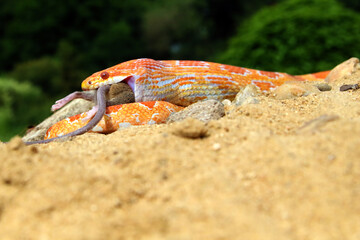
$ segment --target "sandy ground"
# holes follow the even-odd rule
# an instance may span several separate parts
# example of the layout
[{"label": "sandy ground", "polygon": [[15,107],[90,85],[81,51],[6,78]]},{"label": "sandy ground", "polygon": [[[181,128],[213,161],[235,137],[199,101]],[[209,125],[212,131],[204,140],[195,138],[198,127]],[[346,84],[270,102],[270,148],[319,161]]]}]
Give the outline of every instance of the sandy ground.
[{"label": "sandy ground", "polygon": [[[340,92],[339,85],[360,82],[360,71],[350,77],[340,79],[332,84],[333,90],[285,100],[277,100],[270,96],[259,96],[260,103],[227,108],[227,116],[206,125],[191,120],[165,125],[132,127],[107,135],[88,133],[68,141],[56,142],[44,145],[24,146],[19,138],[15,138],[8,144],[0,144],[0,239],[111,239],[167,239],[176,240],[199,239],[343,239],[356,240],[360,238],[360,90]],[[177,134],[180,128],[195,132],[199,128],[207,132],[207,137],[191,139]]]}]

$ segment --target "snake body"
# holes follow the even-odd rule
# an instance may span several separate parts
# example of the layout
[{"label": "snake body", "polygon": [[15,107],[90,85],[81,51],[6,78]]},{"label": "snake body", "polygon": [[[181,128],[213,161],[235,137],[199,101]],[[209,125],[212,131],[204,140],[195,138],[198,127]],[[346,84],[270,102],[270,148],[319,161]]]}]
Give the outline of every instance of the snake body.
[{"label": "snake body", "polygon": [[[123,82],[127,83],[135,94],[135,103],[110,106],[106,108],[105,114],[100,121],[91,131],[95,132],[108,133],[112,132],[123,126],[162,123],[172,112],[179,111],[183,107],[202,100],[214,99],[216,100],[233,99],[240,89],[250,84],[256,85],[263,91],[268,91],[277,87],[288,81],[317,81],[322,80],[328,75],[328,71],[311,74],[294,76],[286,73],[263,71],[204,61],[183,61],[179,60],[161,61],[150,59],[137,59],[122,63],[95,73],[82,82],[82,90],[95,90],[102,86]],[[55,124],[47,131],[45,139],[49,139],[67,134],[85,126],[90,120],[83,121],[87,113],[83,113],[63,120]]]}]

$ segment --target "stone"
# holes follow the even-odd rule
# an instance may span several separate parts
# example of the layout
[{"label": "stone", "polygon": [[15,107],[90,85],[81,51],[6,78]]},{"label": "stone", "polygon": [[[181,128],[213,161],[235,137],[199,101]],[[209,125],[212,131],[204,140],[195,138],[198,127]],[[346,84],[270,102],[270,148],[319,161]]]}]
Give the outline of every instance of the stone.
[{"label": "stone", "polygon": [[171,114],[169,118],[167,119],[167,123],[169,123],[181,121],[187,118],[191,118],[199,120],[206,123],[212,120],[216,120],[219,119],[225,115],[224,105],[220,102],[215,100],[206,100],[208,101],[203,101],[195,103],[187,107],[183,110],[182,111]]},{"label": "stone", "polygon": [[339,90],[341,91],[345,91],[354,90],[360,89],[360,88],[359,84],[344,84],[346,85],[342,85]]},{"label": "stone", "polygon": [[251,104],[255,104],[259,103],[259,100],[256,98],[255,97],[260,95],[260,89],[254,85],[247,85],[246,87],[239,91],[234,100],[234,104],[238,106],[242,105]]},{"label": "stone", "polygon": [[328,84],[324,82],[320,82],[318,83],[312,84],[319,89],[321,91],[331,91],[332,87]]},{"label": "stone", "polygon": [[[24,142],[29,142],[34,141],[43,140],[47,130],[53,125],[58,122],[68,117],[76,115],[90,110],[94,106],[93,102],[82,99],[74,99],[42,122],[38,125],[32,129],[22,138]],[[109,91],[106,96],[107,101],[107,105],[116,105],[121,104],[130,103],[135,101],[135,97],[133,92],[129,85],[125,83],[112,84]]]},{"label": "stone", "polygon": [[325,80],[327,82],[332,83],[339,79],[348,77],[353,74],[356,70],[360,68],[359,59],[354,57],[336,66],[328,75]]},{"label": "stone", "polygon": [[199,120],[191,118],[188,118],[180,122],[175,123],[170,129],[170,132],[174,135],[185,138],[195,139],[208,137],[210,135],[208,129],[207,125],[203,122]]},{"label": "stone", "polygon": [[230,106],[232,104],[230,100],[228,99],[226,99],[222,101],[222,104],[225,106]]},{"label": "stone", "polygon": [[75,99],[57,111],[49,117],[35,127],[25,135],[22,139],[25,142],[29,142],[33,141],[44,140],[43,139],[48,128],[49,128],[57,122],[62,120],[68,117],[85,112],[91,109],[94,105],[95,104],[90,101],[89,101],[82,99]]},{"label": "stone", "polygon": [[272,92],[275,99],[281,100],[294,98],[298,97],[307,96],[313,93],[319,93],[320,91],[318,88],[305,82],[299,82],[293,81],[295,82],[287,82],[277,88]]}]

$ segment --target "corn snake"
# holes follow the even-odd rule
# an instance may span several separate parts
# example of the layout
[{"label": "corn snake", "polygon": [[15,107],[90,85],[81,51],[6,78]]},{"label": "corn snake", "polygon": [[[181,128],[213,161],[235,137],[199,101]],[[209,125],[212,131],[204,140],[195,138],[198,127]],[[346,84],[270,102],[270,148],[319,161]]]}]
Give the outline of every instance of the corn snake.
[{"label": "corn snake", "polygon": [[[108,133],[112,132],[123,126],[162,123],[173,112],[181,110],[182,108],[198,101],[212,99],[218,100],[233,99],[240,89],[250,84],[256,85],[263,91],[269,91],[288,81],[317,81],[322,80],[328,75],[329,71],[303,75],[290,75],[286,73],[263,71],[204,61],[188,61],[178,60],[158,61],[150,59],[138,59],[125,62],[95,73],[85,79],[82,83],[82,89],[86,91],[99,89],[116,83],[123,82],[129,85],[135,95],[135,103],[131,103],[106,107],[105,112],[97,124],[86,130],[95,132]],[[45,136],[46,143],[61,136],[78,135],[72,133],[88,125],[92,116],[99,110],[95,107],[91,113],[83,113],[63,120],[50,127]],[[58,101],[56,109],[60,108],[76,97],[70,96]]]}]

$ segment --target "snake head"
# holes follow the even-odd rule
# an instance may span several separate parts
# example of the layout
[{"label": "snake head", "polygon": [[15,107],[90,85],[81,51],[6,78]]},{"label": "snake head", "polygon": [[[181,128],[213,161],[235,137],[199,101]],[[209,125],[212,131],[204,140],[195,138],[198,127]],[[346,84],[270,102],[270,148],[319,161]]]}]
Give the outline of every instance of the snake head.
[{"label": "snake head", "polygon": [[116,84],[114,83],[124,82],[129,85],[134,93],[136,101],[142,101],[144,96],[145,88],[151,86],[153,78],[150,77],[150,75],[158,73],[161,69],[161,74],[165,73],[164,72],[165,63],[151,59],[143,58],[125,62],[95,73],[85,79],[82,83],[82,90],[95,90],[102,86],[107,85]]},{"label": "snake head", "polygon": [[95,90],[102,86],[107,85],[109,85],[121,82],[125,82],[130,85],[130,86],[134,84],[133,74],[127,73],[120,73],[115,71],[111,69],[107,69],[93,74],[87,78],[82,82],[81,86],[83,90]]},{"label": "snake head", "polygon": [[[137,74],[136,73],[129,70],[124,70],[117,68],[118,65],[115,66],[93,74],[87,78],[82,82],[81,86],[83,90],[95,90],[102,86],[107,85],[109,85],[121,82],[125,82],[131,86],[132,84],[134,87],[134,78]],[[132,88],[134,91],[133,87]]]},{"label": "snake head", "polygon": [[121,82],[126,82],[132,89],[135,93],[135,81],[147,72],[146,66],[149,62],[156,61],[151,59],[135,59],[137,60],[132,60],[125,62],[95,73],[90,76],[83,81],[81,86],[83,90],[94,90],[100,87],[105,85],[109,85]]}]

